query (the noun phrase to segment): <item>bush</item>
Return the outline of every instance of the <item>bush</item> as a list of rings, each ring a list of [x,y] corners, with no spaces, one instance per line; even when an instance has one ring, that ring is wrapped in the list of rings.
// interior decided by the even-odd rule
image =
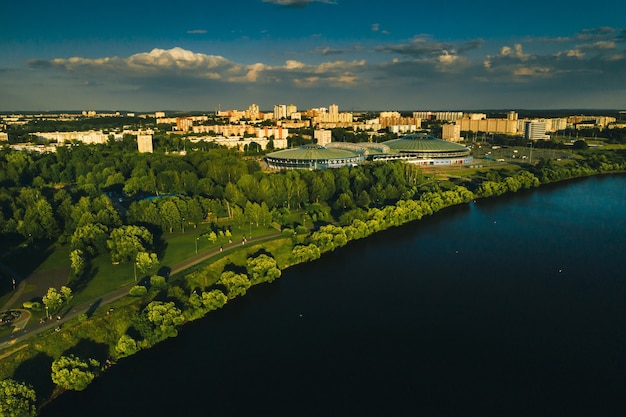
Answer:
[[[167,287],[166,280],[163,276],[155,275],[150,277],[150,284],[151,288],[153,288],[157,290],[159,290],[163,289]]]
[[[39,302],[27,301],[23,303],[23,307],[26,309],[28,309],[34,311],[42,311],[43,309],[43,304]]]
[[[129,291],[129,295],[135,297],[142,297],[146,295],[147,293],[147,289],[145,286],[139,285],[134,285]]]

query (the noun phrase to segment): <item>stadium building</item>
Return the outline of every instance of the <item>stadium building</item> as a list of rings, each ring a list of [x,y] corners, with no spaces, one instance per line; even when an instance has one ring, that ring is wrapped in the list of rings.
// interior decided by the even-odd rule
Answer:
[[[422,166],[446,166],[471,164],[473,160],[470,154],[470,149],[459,144],[436,138],[425,133],[417,133],[404,136],[400,138],[380,143],[350,143],[336,142],[330,143],[326,146],[314,145],[306,145],[295,148],[280,150],[266,155],[265,159],[270,169],[314,169],[337,168],[344,166],[354,166],[366,161],[376,161],[380,162],[397,160],[401,160]]]
[[[269,167],[275,169],[316,169],[337,168],[345,166],[354,166],[364,162],[364,154],[359,152],[345,149],[331,148],[318,145],[304,145],[296,148],[281,150],[266,155],[265,159]]]
[[[425,133],[417,133],[415,134],[407,135],[400,138],[383,142],[382,145],[386,145],[389,149],[388,152],[372,155],[367,159],[374,161],[405,160],[410,163],[426,166],[462,165],[471,164],[473,160],[470,149],[462,145],[436,138]]]

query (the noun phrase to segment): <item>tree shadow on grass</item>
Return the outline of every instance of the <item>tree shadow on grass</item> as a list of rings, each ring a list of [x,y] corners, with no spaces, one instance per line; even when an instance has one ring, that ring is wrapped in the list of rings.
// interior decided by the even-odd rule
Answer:
[[[51,367],[53,360],[53,358],[41,352],[36,356],[21,363],[14,372],[13,379],[20,381],[26,382],[33,386],[37,394],[37,398],[39,403],[48,399],[53,393],[55,386],[51,378]]]
[[[48,243],[40,242],[37,244],[33,244],[26,246],[19,246],[11,248],[8,253],[3,256],[2,262],[15,271],[20,275],[19,279],[30,276],[53,252]]]
[[[247,271],[245,266],[240,266],[233,263],[229,263],[224,266],[223,272],[233,272],[237,274],[247,274]]]
[[[80,277],[72,279],[69,284],[73,292],[77,293],[85,289],[93,278],[95,278],[98,273],[99,269],[97,266],[91,265],[83,272]]]
[[[102,343],[98,343],[91,340],[85,339],[81,339],[78,344],[68,349],[63,355],[67,356],[72,354],[84,359],[90,358],[95,359],[102,365],[109,357],[109,349],[108,345]]]

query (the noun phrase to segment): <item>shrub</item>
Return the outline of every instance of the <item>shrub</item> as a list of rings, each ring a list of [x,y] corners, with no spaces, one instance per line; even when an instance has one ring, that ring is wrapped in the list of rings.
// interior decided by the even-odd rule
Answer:
[[[134,297],[141,297],[146,295],[147,293],[147,289],[145,286],[139,285],[134,285],[129,291],[129,295],[133,296]]]
[[[32,310],[35,311],[42,311],[43,307],[42,303],[39,302],[27,301],[23,303],[23,307],[26,309]]]

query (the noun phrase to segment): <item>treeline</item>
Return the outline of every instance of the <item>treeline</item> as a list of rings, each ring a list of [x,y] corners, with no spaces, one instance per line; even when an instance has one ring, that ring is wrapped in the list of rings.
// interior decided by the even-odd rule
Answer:
[[[155,125],[155,119],[125,116],[85,117],[78,117],[74,120],[37,119],[22,125],[9,125],[7,132],[10,143],[29,142],[31,133],[40,132],[56,132],[87,131],[92,130],[117,131],[122,126],[134,129],[150,127]]]
[[[129,153],[124,149],[81,145],[60,149],[55,153],[40,154],[3,150],[0,154],[0,234],[20,234],[25,239],[44,240],[69,239],[78,226],[90,222],[101,223],[109,227],[142,222],[157,226],[164,231],[172,231],[188,224],[196,225],[210,217],[235,219],[241,211],[265,211],[302,209],[314,203],[328,204],[338,211],[383,204],[414,196],[422,177],[418,167],[397,163],[363,166],[352,169],[317,171],[292,171],[269,174],[263,173],[257,160],[245,159],[233,151],[224,149],[194,152],[184,156]],[[149,196],[160,198],[150,200],[141,200]],[[128,217],[122,214],[128,208]]]

